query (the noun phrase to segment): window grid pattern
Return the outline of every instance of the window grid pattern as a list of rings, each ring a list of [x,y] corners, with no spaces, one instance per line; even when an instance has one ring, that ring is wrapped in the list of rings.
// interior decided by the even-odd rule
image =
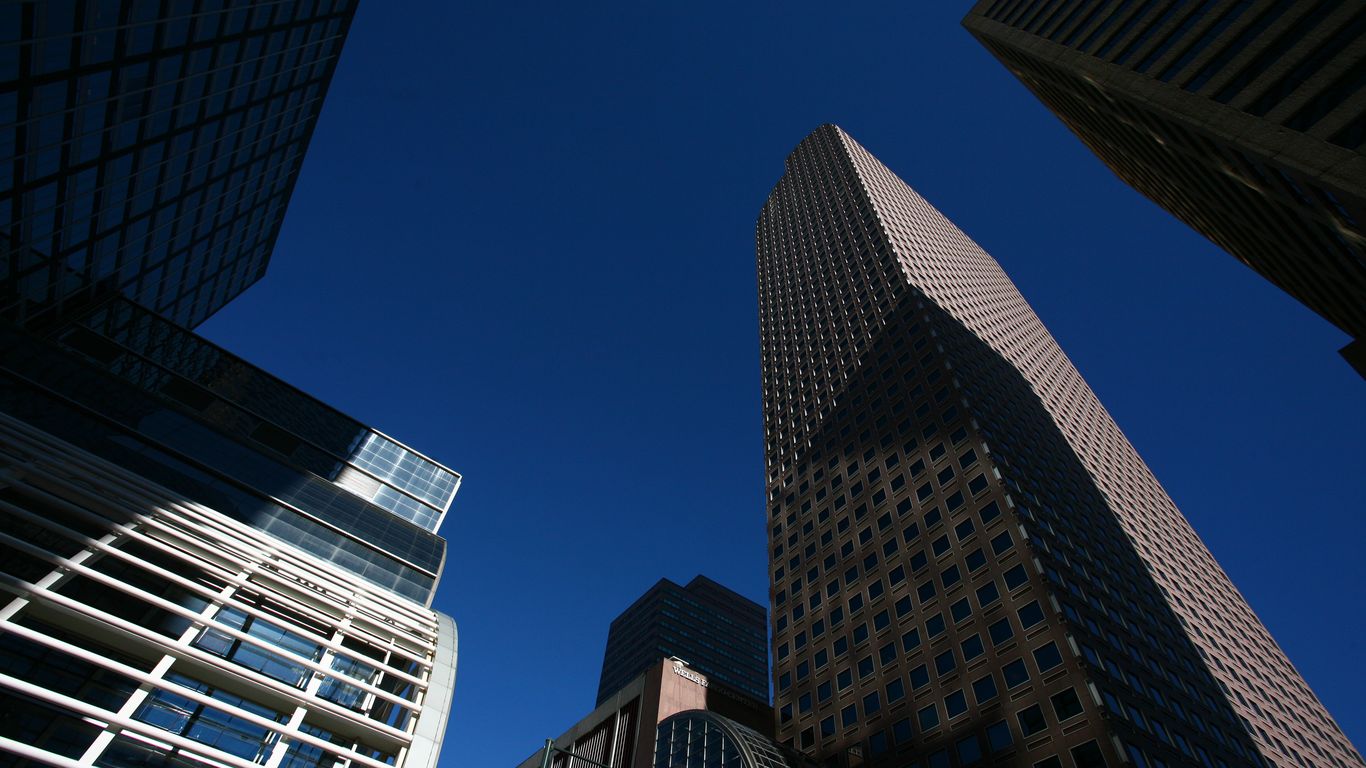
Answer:
[[[1353,337],[1358,355],[1366,329],[1366,168],[1366,7],[1342,0],[1158,0],[1080,3],[1106,12],[1081,12],[1075,0],[1027,0],[1017,3],[983,1],[964,19],[967,28],[1123,180]]]
[[[0,311],[29,323],[112,288],[184,325],[195,326],[263,275],[354,10],[353,0],[308,0],[239,4],[210,0],[176,0],[166,3],[131,0],[44,0],[0,4],[0,247],[13,257],[0,261]]]

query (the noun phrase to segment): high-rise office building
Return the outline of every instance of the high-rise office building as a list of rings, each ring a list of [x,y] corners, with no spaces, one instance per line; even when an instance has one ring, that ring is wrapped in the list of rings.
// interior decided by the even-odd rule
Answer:
[[[930,765],[1116,766],[1362,766],[1362,761],[995,260],[839,128],[824,125],[795,147],[757,222],[757,240],[778,737],[815,756],[847,765],[919,759]]]
[[[980,0],[963,24],[1097,155],[1126,182],[1353,337],[1342,355],[1366,376],[1366,108],[1366,6],[1346,0],[1094,0]]]
[[[445,543],[435,532],[459,485],[459,475],[119,296],[66,319],[47,336],[7,323],[0,327],[0,694],[0,763],[111,766],[332,766],[432,768],[452,701],[456,627],[429,606],[444,561]]]
[[[266,2],[26,0],[0,3],[0,204],[0,315],[28,324],[41,322],[103,294],[117,291],[187,327],[194,327],[263,275],[355,9],[355,0],[290,0]]]
[[[460,483],[456,473],[216,347],[188,330],[261,276],[354,9],[352,2],[54,1],[0,4],[0,159],[8,170],[0,176],[0,758],[0,765],[115,766],[336,766],[433,768],[455,684],[454,622],[429,607],[445,558],[445,542],[436,532]]]
[[[663,578],[610,623],[596,703],[601,704],[617,690],[663,658],[678,657],[702,674],[765,705],[768,701],[768,657],[766,609],[700,574],[683,587]]]

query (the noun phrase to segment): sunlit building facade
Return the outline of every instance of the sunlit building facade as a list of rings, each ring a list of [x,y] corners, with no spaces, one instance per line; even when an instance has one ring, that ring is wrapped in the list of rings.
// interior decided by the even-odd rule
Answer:
[[[827,124],[798,144],[758,218],[757,237],[777,737],[796,749],[837,765],[1014,765],[1059,768],[1286,765],[1359,767],[1362,761],[996,261],[842,130]]]
[[[1134,2],[1130,0],[980,0],[964,20],[964,25],[1121,179],[1356,339],[1341,352],[1366,377],[1366,175],[1366,7],[1346,0],[1207,0],[1203,2]]]
[[[445,543],[435,532],[460,483],[458,474],[355,421],[164,319],[123,299],[113,299],[41,336],[9,324],[0,330],[0,717],[0,760],[7,764],[126,766],[434,766],[454,691],[455,624],[429,607],[444,560]]]

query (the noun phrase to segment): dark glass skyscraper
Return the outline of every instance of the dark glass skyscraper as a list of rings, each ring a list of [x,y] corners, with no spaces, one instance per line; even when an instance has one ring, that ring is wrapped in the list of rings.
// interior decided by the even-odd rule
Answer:
[[[768,657],[766,641],[766,609],[699,574],[684,587],[663,578],[611,622],[597,696],[598,705],[662,658],[677,657],[709,678],[762,703],[768,703]]]
[[[1342,354],[1366,376],[1366,156],[1366,6],[1350,0],[1143,0],[981,0],[963,21],[966,27],[1123,180],[1356,339]]]
[[[0,162],[0,315],[33,324],[103,294],[119,292],[185,326],[196,326],[263,275],[355,9],[354,0],[288,0],[280,2],[226,2],[216,0],[45,0],[0,3]]]
[[[842,764],[966,766],[980,763],[1051,767],[1310,765],[1361,766],[1362,760],[1289,662],[996,261],[844,132],[827,124],[799,143],[758,219],[757,240],[778,736],[815,756]]]

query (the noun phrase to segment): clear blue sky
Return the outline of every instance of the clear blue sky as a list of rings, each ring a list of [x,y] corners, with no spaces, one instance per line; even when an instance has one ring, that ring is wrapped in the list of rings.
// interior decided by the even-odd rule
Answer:
[[[1365,385],[1336,354],[1345,336],[1118,181],[957,24],[970,2],[858,3],[396,3],[366,0],[357,15],[266,278],[202,328],[212,340],[460,471],[466,479],[442,531],[451,544],[436,607],[455,616],[462,633],[455,704],[442,767],[512,766],[592,709],[608,622],[660,576],[685,581],[701,571],[764,604],[767,600],[754,221],[792,146],[821,122],[837,122],[999,259],[1348,735],[1366,747],[1366,556]]]

